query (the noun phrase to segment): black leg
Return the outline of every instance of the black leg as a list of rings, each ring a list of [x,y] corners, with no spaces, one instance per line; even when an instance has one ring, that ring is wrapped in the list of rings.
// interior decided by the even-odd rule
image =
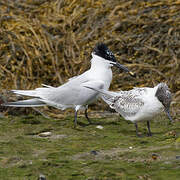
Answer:
[[[93,124],[92,123],[88,116],[87,109],[86,107],[85,112],[85,116],[89,123],[89,124]]]
[[[77,111],[75,111],[74,122],[74,128],[76,128],[77,124]]]
[[[148,136],[152,136],[152,134],[150,128],[150,123],[151,122],[147,121],[148,134]]]
[[[141,137],[140,136],[138,133],[138,127],[137,123],[135,123],[136,133],[137,137]]]

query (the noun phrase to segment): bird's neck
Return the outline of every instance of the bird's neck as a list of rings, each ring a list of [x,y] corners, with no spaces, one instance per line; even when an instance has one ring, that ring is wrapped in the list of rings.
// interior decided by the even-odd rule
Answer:
[[[95,78],[96,80],[100,80],[104,81],[105,87],[105,89],[108,89],[112,80],[112,72],[111,67],[106,60],[105,60],[98,56],[94,55],[93,54],[93,58],[91,60],[91,66],[90,71],[94,79]]]
[[[110,69],[111,71],[111,67],[108,62],[108,60],[106,63],[106,60],[96,55],[92,55],[91,64],[91,69],[97,70],[96,69],[104,71],[107,69]]]

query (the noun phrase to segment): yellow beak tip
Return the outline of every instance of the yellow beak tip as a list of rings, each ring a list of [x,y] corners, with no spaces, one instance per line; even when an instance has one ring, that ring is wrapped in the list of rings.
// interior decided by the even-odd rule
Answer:
[[[135,74],[134,73],[130,71],[129,74],[133,76],[135,76]]]

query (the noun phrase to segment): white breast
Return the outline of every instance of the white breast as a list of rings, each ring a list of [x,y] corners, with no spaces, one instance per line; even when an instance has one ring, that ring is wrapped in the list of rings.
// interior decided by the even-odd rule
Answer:
[[[159,101],[155,95],[156,89],[154,88],[148,88],[147,91],[147,93],[142,96],[142,97],[144,104],[140,109],[136,115],[134,116],[128,117],[128,120],[134,121],[134,122],[146,120],[151,120],[155,116],[161,112],[162,112],[163,108],[163,106],[161,102]]]

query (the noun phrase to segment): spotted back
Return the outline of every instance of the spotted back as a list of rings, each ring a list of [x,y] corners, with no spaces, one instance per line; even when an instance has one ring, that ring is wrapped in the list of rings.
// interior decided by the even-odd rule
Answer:
[[[133,116],[141,109],[144,104],[144,102],[142,98],[141,98],[144,93],[146,93],[146,89],[144,88],[136,88],[129,91],[119,91],[117,96],[111,97],[111,98],[104,96],[102,97],[103,99],[111,108],[116,110],[116,112],[119,112],[123,117],[127,117]]]

